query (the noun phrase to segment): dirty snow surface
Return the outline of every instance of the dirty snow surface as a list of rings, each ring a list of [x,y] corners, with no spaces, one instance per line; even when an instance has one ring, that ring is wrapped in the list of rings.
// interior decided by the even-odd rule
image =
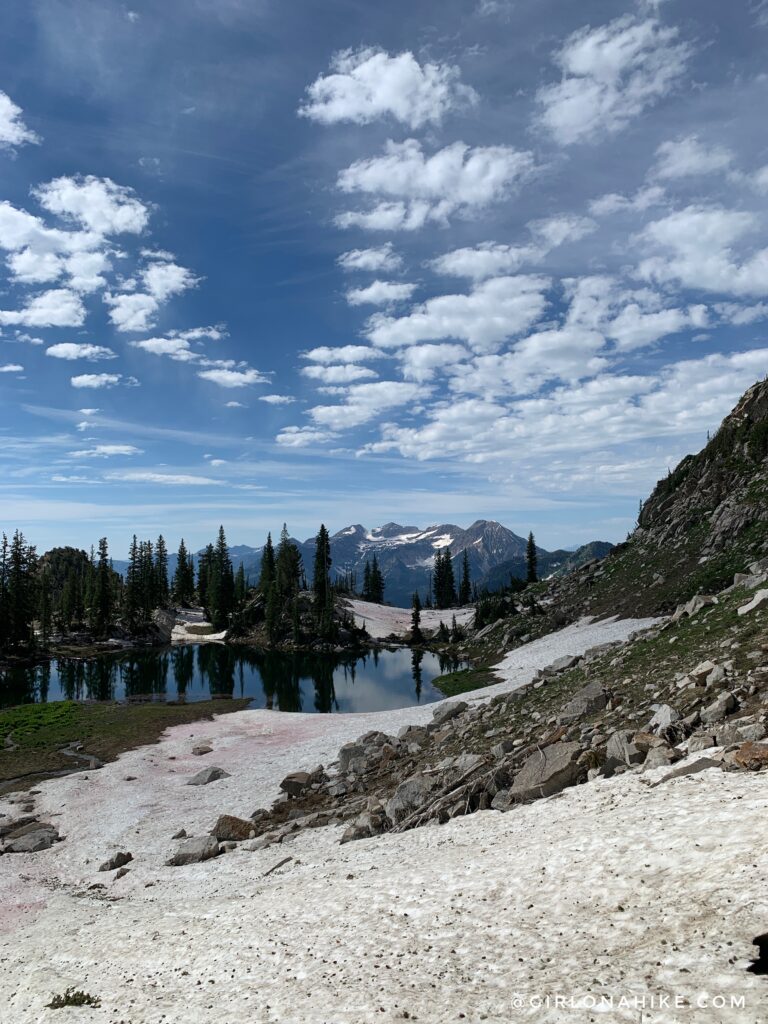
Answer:
[[[412,608],[400,608],[352,599],[347,602],[353,613],[358,627],[365,626],[372,639],[381,639],[392,634],[401,636],[410,631]],[[440,610],[425,609],[421,610],[421,628],[427,630],[438,629],[441,620],[450,628],[454,613],[458,625],[463,626],[471,622],[474,615],[474,607]]]
[[[130,752],[100,770],[79,773],[40,785],[37,807],[67,838],[48,852],[0,857],[0,1019],[11,1024],[87,1021],[91,1024],[361,1024],[416,1019],[434,1024],[457,1020],[671,1024],[688,1021],[724,1024],[768,1021],[768,983],[745,972],[751,941],[768,923],[768,789],[765,775],[708,771],[653,787],[667,769],[590,783],[508,813],[484,812],[439,826],[339,846],[340,829],[313,829],[278,847],[256,852],[238,850],[201,865],[165,867],[177,829],[203,836],[221,812],[246,816],[275,797],[279,780],[290,770],[331,762],[339,745],[374,727],[389,730],[431,717],[434,706],[378,714],[327,716],[248,711],[171,729],[161,743]],[[516,672],[527,673],[574,649],[574,628],[530,645]],[[71,985],[101,997],[100,1008],[51,1010],[44,1005]],[[119,849],[133,852],[130,874],[117,880],[97,867]],[[185,786],[187,777],[211,763],[232,775],[202,788]],[[598,624],[583,624],[585,646],[601,641]],[[205,739],[214,753],[196,758],[190,750]],[[265,873],[285,857],[292,858],[266,878]],[[625,635],[639,623],[624,623]]]

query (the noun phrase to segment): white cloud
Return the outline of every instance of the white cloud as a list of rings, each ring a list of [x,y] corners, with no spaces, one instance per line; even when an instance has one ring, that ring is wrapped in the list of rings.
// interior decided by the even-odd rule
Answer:
[[[684,309],[670,308],[644,312],[637,303],[627,303],[606,328],[607,335],[616,341],[616,348],[621,351],[628,351],[651,344],[661,338],[688,328],[702,328],[708,325],[707,308],[702,305],[694,305]]]
[[[377,305],[388,305],[409,299],[417,287],[413,284],[388,282],[377,279],[368,286],[347,291],[346,296],[347,302],[353,306],[366,304]]]
[[[618,193],[608,193],[590,202],[588,207],[592,216],[601,217],[624,211],[643,212],[652,206],[662,204],[666,198],[666,194],[663,188],[659,186],[644,186],[637,191],[634,196],[628,197]]]
[[[154,297],[158,302],[162,302],[195,286],[200,281],[188,269],[173,262],[154,262],[142,271],[141,276],[148,293]]]
[[[111,472],[104,474],[104,480],[141,483],[152,483],[170,486],[220,486],[220,482],[211,478],[196,475],[160,473],[151,471],[127,471],[125,472]]]
[[[77,292],[90,293],[106,286],[107,281],[103,275],[112,269],[111,263],[105,253],[97,251],[75,253],[63,261],[62,268],[69,276],[69,286]]]
[[[763,319],[768,319],[768,303],[759,303],[749,306],[744,306],[734,303],[717,303],[714,307],[715,311],[724,321],[737,326],[747,325]]]
[[[277,406],[291,404],[297,400],[292,396],[272,394],[270,395],[259,396],[258,400],[268,404]]]
[[[63,218],[77,223],[99,235],[110,235],[124,232],[138,234],[145,230],[149,217],[149,208],[136,198],[133,189],[117,184],[109,178],[90,176],[62,176],[32,190],[43,208]]]
[[[364,361],[369,359],[380,358],[383,354],[370,346],[356,345],[346,345],[337,347],[323,346],[315,348],[303,354],[303,358],[314,362],[325,363],[348,363]]]
[[[308,378],[320,381],[326,384],[345,384],[357,380],[376,378],[378,376],[373,370],[353,364],[324,366],[320,365],[313,365],[305,367],[301,370],[302,375]]]
[[[553,58],[563,74],[561,82],[540,88],[536,97],[540,110],[538,121],[562,145],[593,141],[602,135],[620,131],[633,119],[668,94],[682,76],[692,51],[689,45],[678,41],[678,29],[661,25],[654,17],[640,20],[629,14],[597,28],[586,27],[573,33]]]
[[[236,388],[258,383],[268,382],[268,378],[255,369],[248,368],[239,370],[225,369],[214,369],[199,371],[197,376],[225,388]]]
[[[12,373],[23,372],[25,367],[21,366],[23,365],[10,363],[8,364],[0,365],[0,373]]]
[[[63,269],[63,260],[56,253],[50,252],[39,253],[29,247],[12,253],[5,261],[15,282],[23,284],[37,284],[53,282],[60,277]]]
[[[362,425],[377,417],[382,413],[404,405],[410,405],[429,395],[431,390],[422,385],[396,381],[380,381],[371,383],[355,384],[346,389],[343,403],[332,406],[318,406],[310,409],[310,415],[316,424],[334,431],[349,429]]]
[[[344,271],[393,271],[399,269],[402,264],[402,258],[395,252],[391,243],[387,243],[383,246],[365,249],[356,249],[346,252],[339,256],[337,261]]]
[[[664,142],[658,148],[656,152],[657,159],[653,172],[656,177],[662,179],[676,179],[690,176],[711,174],[726,171],[734,160],[732,150],[719,145],[706,146],[700,142],[698,136],[694,134],[677,140]]]
[[[679,284],[692,289],[708,291],[726,295],[759,296],[768,295],[768,247],[743,256],[734,253],[734,245],[759,227],[756,217],[748,213],[716,207],[691,206],[647,225],[637,238],[649,248],[661,252],[642,261],[637,270],[641,278],[665,284]]]
[[[0,310],[0,324],[15,324],[32,327],[79,327],[84,323],[86,312],[79,295],[66,289],[55,289],[40,293],[33,298],[20,310]]]
[[[107,458],[115,456],[128,456],[142,454],[143,450],[129,444],[98,444],[91,448],[76,450],[68,452],[69,456],[75,458]]]
[[[246,404],[236,401],[229,401],[225,403],[225,408],[247,408]]]
[[[10,98],[5,92],[0,91],[0,148],[12,149],[25,144],[37,144],[41,141],[38,135],[27,127],[22,120],[22,110]]]
[[[455,370],[456,364],[462,363],[470,357],[470,353],[463,346],[454,344],[429,344],[411,346],[401,351],[398,356],[404,379],[420,382],[432,380],[438,372],[451,372]]]
[[[78,410],[81,415],[88,416],[93,416],[100,412],[100,409],[96,408],[82,408]]]
[[[158,356],[167,356],[176,361],[185,362],[193,362],[198,360],[198,354],[192,351],[188,341],[181,337],[159,337],[130,342],[130,346]]]
[[[299,114],[327,125],[342,122],[365,124],[384,117],[391,117],[413,129],[439,123],[447,112],[475,103],[478,96],[472,88],[461,83],[459,69],[454,66],[430,63],[420,64],[410,51],[393,56],[381,50],[364,48],[357,50],[347,50],[337,54],[331,63],[332,73],[318,78],[307,88],[307,100],[299,109]]]
[[[765,165],[749,176],[749,181],[752,187],[758,192],[763,194],[768,193],[768,165]]]
[[[92,361],[117,358],[116,354],[111,348],[87,343],[59,343],[51,346],[46,350],[46,355],[58,359],[69,360],[86,359]]]
[[[356,161],[338,175],[338,188],[345,193],[360,193],[380,200],[370,211],[344,213],[335,219],[339,227],[359,226],[376,230],[416,230],[429,221],[445,224],[453,214],[464,216],[474,213],[493,202],[506,198],[518,185],[534,172],[533,154],[507,146],[470,147],[460,141],[447,146],[430,156],[425,155],[418,140],[408,139],[401,143],[389,141],[382,156]]]
[[[507,339],[527,330],[542,314],[546,306],[545,292],[549,284],[548,279],[538,276],[521,275],[489,279],[479,284],[468,294],[443,295],[428,300],[403,317],[397,318],[376,314],[370,319],[367,334],[372,343],[383,348],[401,347],[428,340],[454,339],[467,342],[477,351],[492,351]]]
[[[514,245],[485,242],[472,247],[464,247],[445,254],[433,260],[429,265],[438,273],[450,276],[466,277],[475,281],[510,273],[527,263],[539,263],[556,247],[579,240],[593,232],[597,226],[591,218],[565,214],[527,223],[527,227],[535,241],[525,245]]]
[[[110,308],[109,319],[120,332],[138,332],[147,330],[152,326],[154,315],[158,309],[159,303],[153,296],[142,293],[115,293],[107,292],[104,297],[104,301]]]
[[[304,447],[332,439],[338,435],[331,432],[309,427],[288,426],[282,429],[276,437],[276,442],[285,447]]]
[[[99,389],[112,387],[120,383],[122,379],[122,375],[118,374],[112,374],[102,373],[100,374],[86,374],[74,376],[71,379],[72,386],[79,389]]]

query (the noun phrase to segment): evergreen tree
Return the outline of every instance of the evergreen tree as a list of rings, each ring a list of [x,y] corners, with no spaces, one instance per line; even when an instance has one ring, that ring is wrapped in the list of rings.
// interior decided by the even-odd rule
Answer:
[[[182,605],[189,605],[194,599],[194,570],[190,554],[189,556],[183,537],[179,545],[177,556],[177,563],[172,584],[173,600]]]
[[[313,577],[313,587],[315,606],[315,612],[321,636],[327,635],[328,627],[330,622],[333,602],[329,572],[331,563],[330,544],[329,533],[322,523],[316,538]]]
[[[244,566],[241,560],[234,582],[234,597],[235,605],[238,609],[245,603],[247,592],[247,587]]]
[[[231,615],[234,609],[234,597],[235,589],[233,569],[223,526],[220,526],[215,548],[211,548],[212,552],[207,581],[206,604],[212,623],[216,629],[224,629],[228,626]]]
[[[197,589],[199,602],[204,608],[208,609],[208,593],[209,585],[214,559],[214,550],[213,545],[209,543],[199,559],[198,566],[198,580]]]
[[[155,605],[159,607],[165,607],[169,602],[168,556],[166,543],[162,534],[157,539],[155,546],[154,565],[155,589]]]
[[[259,582],[258,586],[262,593],[266,594],[269,588],[275,581],[276,576],[275,553],[271,536],[268,532],[267,540],[262,552],[262,557]]]
[[[287,603],[298,592],[303,573],[301,555],[296,545],[290,539],[285,523],[282,529],[275,560],[275,571],[278,594],[280,599],[283,604]]]
[[[537,552],[533,533],[530,532],[527,540],[526,553],[527,583],[536,583],[538,580],[537,565]]]
[[[443,609],[455,605],[456,601],[455,580],[451,556],[449,547],[436,552],[433,579],[434,603],[436,608]]]
[[[370,595],[369,600],[375,603],[383,604],[385,585],[384,578],[379,565],[376,553],[374,553],[370,569]]]
[[[113,583],[112,578],[113,571],[109,560],[107,538],[101,538],[98,545],[98,559],[96,571],[95,599],[94,610],[94,624],[95,632],[99,635],[105,635],[111,622],[114,608]]]
[[[48,644],[50,638],[52,621],[52,612],[51,574],[48,566],[44,566],[40,571],[39,586],[38,615],[41,638],[44,645]]]
[[[422,606],[418,591],[413,594],[412,603],[411,630],[411,643],[419,643],[423,642],[423,635],[420,628]]]
[[[364,566],[362,596],[362,599],[366,601],[371,601],[371,567],[367,558]]]
[[[460,606],[465,606],[470,603],[472,590],[471,583],[468,551],[466,547],[463,552],[462,565],[462,574],[458,598]]]

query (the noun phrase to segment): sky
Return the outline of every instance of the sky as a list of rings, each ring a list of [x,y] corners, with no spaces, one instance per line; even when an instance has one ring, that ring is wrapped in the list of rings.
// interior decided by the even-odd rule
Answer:
[[[550,548],[625,538],[648,491],[686,452],[698,450],[745,389],[768,372],[768,136],[768,1],[708,0],[509,0],[291,0],[4,0],[0,40],[0,530],[20,529],[41,551],[60,543],[87,547],[106,534],[115,558],[124,558],[132,533],[201,547],[223,522],[230,543],[259,545],[285,521],[299,538],[354,523],[416,525],[494,519]]]

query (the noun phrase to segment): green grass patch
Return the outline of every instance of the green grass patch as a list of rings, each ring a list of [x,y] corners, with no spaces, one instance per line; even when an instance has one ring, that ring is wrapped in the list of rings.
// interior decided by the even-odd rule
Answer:
[[[490,668],[484,666],[464,669],[438,676],[432,680],[432,685],[439,689],[447,698],[470,692],[495,683],[500,682]]]
[[[237,700],[226,699],[195,702],[187,704],[139,704],[102,703],[86,704],[67,701],[24,705],[0,711],[0,791],[21,790],[46,774],[73,768],[78,762],[61,753],[61,748],[76,741],[82,743],[84,751],[106,762],[115,759],[119,754],[142,745],[157,742],[168,727],[200,720],[211,720],[213,715],[243,710],[250,703],[249,699]],[[1,745],[8,737],[17,749],[5,748]]]

